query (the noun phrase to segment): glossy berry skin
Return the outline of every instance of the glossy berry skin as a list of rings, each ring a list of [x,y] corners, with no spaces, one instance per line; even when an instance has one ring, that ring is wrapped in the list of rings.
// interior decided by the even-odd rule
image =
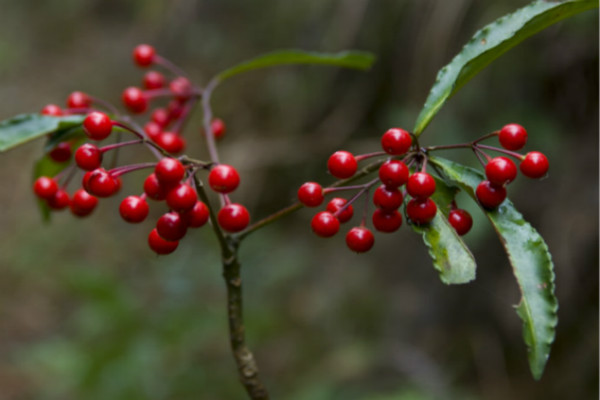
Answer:
[[[354,175],[357,169],[358,164],[354,156],[350,152],[344,151],[337,151],[331,155],[329,159],[327,164],[329,172],[335,177],[341,179],[349,178]]]
[[[173,99],[168,105],[167,109],[168,109],[171,119],[175,119],[179,118],[182,114],[184,109],[185,103],[177,99]]]
[[[238,173],[235,168],[229,165],[221,164],[216,166],[210,171],[208,179],[209,184],[212,189],[217,192],[225,194],[234,191],[238,186],[240,182],[240,178]]]
[[[484,180],[477,186],[476,191],[476,195],[481,205],[485,208],[491,210],[496,208],[503,202],[506,197],[506,189],[502,186],[497,186],[486,180]]]
[[[472,226],[473,222],[471,215],[465,210],[461,209],[455,209],[450,211],[448,218],[449,223],[456,231],[458,235],[462,236],[469,232]]]
[[[142,90],[136,87],[129,87],[124,90],[122,96],[122,100],[124,104],[131,112],[136,113],[142,113],[146,111],[148,107],[148,99],[145,94]]]
[[[502,186],[511,182],[516,178],[517,174],[517,170],[516,166],[513,161],[505,157],[496,157],[488,162],[485,168],[485,173],[488,180],[493,184],[498,186]]]
[[[56,194],[59,189],[57,182],[53,179],[49,177],[43,176],[38,178],[37,178],[33,185],[33,189],[36,196],[43,199],[47,199],[52,198]]]
[[[425,172],[418,172],[411,175],[408,180],[406,187],[408,193],[414,198],[420,199],[424,199],[430,197],[434,193],[436,188],[436,184],[434,178],[429,174]]]
[[[164,255],[169,254],[173,252],[177,249],[179,242],[177,241],[168,241],[160,237],[156,228],[151,231],[148,237],[148,242],[149,246],[153,251],[159,255]]]
[[[121,216],[126,222],[133,223],[139,223],[145,220],[149,212],[149,208],[148,204],[145,199],[139,196],[129,196],[122,200],[120,205],[119,210]]]
[[[147,67],[153,64],[155,59],[155,50],[152,46],[145,44],[141,44],[136,46],[133,52],[133,57],[135,64],[141,67]]]
[[[184,219],[186,220],[188,227],[193,228],[197,228],[202,226],[206,224],[209,218],[209,211],[207,206],[201,201],[197,201],[192,209],[188,211],[184,215]]]
[[[41,112],[42,115],[53,116],[62,116],[63,112],[59,105],[53,104],[49,104],[45,106],[44,106]]]
[[[162,132],[162,127],[153,121],[150,121],[144,125],[144,131],[148,136],[151,140],[156,141],[159,136]]]
[[[298,199],[301,203],[307,207],[316,207],[323,203],[324,197],[322,186],[315,182],[305,182],[298,190],[297,195]]]
[[[183,217],[178,213],[173,211],[162,215],[157,222],[156,228],[159,235],[164,239],[170,241],[177,241],[184,237],[187,231],[187,223]]]
[[[169,83],[169,88],[178,100],[187,100],[191,96],[192,92],[192,87],[191,83],[187,78],[183,77],[178,77],[173,80]]]
[[[233,203],[225,206],[220,210],[217,216],[218,223],[224,230],[232,233],[241,231],[247,227],[249,223],[250,219],[249,213],[245,207],[239,204]]]
[[[70,94],[67,99],[67,107],[76,109],[87,108],[91,105],[91,100],[88,95],[84,93],[79,91],[75,91]]]
[[[166,198],[167,205],[173,210],[180,212],[184,212],[193,208],[197,201],[197,195],[194,189],[190,185],[182,183],[168,191]]]
[[[156,108],[152,113],[151,117],[152,121],[158,124],[159,126],[164,127],[169,124],[170,120],[170,116],[168,111],[164,108]]]
[[[148,71],[144,76],[143,80],[143,84],[144,88],[149,90],[161,88],[165,86],[165,80],[164,76],[160,73],[156,71]]]
[[[544,154],[540,152],[535,151],[527,153],[527,154],[520,164],[520,169],[522,173],[526,176],[530,178],[541,178],[545,176],[549,168],[549,164],[548,160]]]
[[[82,169],[87,171],[91,171],[95,169],[100,167],[102,160],[102,153],[98,147],[94,145],[89,143],[85,143],[78,148],[75,153],[75,160],[77,165]]]
[[[402,216],[397,210],[391,211],[385,211],[381,209],[376,209],[372,216],[372,222],[374,227],[377,231],[386,233],[390,233],[394,232],[399,229],[402,224]]]
[[[521,125],[517,124],[508,124],[503,127],[500,131],[498,135],[499,141],[502,146],[506,149],[515,151],[521,149],[525,146],[528,137],[527,132]]]
[[[334,198],[329,201],[325,210],[335,215],[334,216],[338,219],[340,223],[344,223],[348,221],[352,218],[353,214],[353,208],[351,204],[342,211],[338,213],[338,211],[342,209],[346,204],[347,200],[343,198]]]
[[[313,218],[311,222],[311,227],[314,233],[321,237],[330,237],[335,235],[339,231],[340,223],[338,219],[331,213],[327,211],[323,211],[316,214]]]
[[[389,188],[384,185],[380,185],[375,191],[373,197],[373,203],[379,208],[386,211],[394,211],[398,209],[401,205],[403,201],[403,196],[401,191],[396,188]]]
[[[154,171],[157,179],[163,184],[167,186],[171,184],[177,183],[182,180],[185,174],[185,169],[183,165],[177,160],[173,158],[162,158],[157,164]]]
[[[183,151],[186,147],[186,143],[184,139],[179,135],[173,132],[161,132],[155,140],[155,141],[159,146],[168,152],[173,154],[177,154]]]
[[[382,135],[381,142],[382,149],[387,153],[391,155],[401,155],[407,152],[412,144],[412,139],[409,133],[405,130],[398,128],[391,128]]]
[[[119,179],[112,176],[105,170],[102,168],[98,168],[92,171],[87,182],[84,187],[89,193],[98,197],[104,198],[105,197],[109,197],[117,193],[120,188],[120,184]]]
[[[379,170],[379,177],[382,183],[386,185],[389,188],[397,188],[403,185],[408,181],[409,175],[409,171],[406,165],[402,161],[394,160],[390,160],[382,164]]]
[[[428,223],[433,220],[436,214],[437,210],[437,205],[429,198],[424,199],[412,199],[407,203],[406,208],[406,212],[408,216],[412,222],[419,225]]]
[[[56,210],[61,210],[69,206],[70,201],[68,193],[64,189],[59,189],[54,196],[47,199],[47,203],[50,208]]]
[[[93,212],[98,203],[98,199],[83,189],[78,189],[73,195],[70,202],[69,206],[72,214],[79,217],[83,217],[87,216]]]
[[[108,137],[112,131],[112,122],[110,118],[105,114],[97,111],[91,113],[84,119],[83,126],[87,136],[94,140],[102,140]]]
[[[349,248],[353,251],[359,253],[363,253],[369,251],[373,247],[374,241],[374,237],[372,232],[368,229],[364,227],[354,227],[347,233],[346,238],[346,243]]]
[[[49,153],[49,157],[54,161],[60,163],[66,162],[70,160],[72,153],[71,144],[67,142],[59,142]]]
[[[165,200],[167,194],[169,190],[173,185],[177,185],[177,183],[171,184],[162,184],[158,179],[154,173],[151,173],[145,180],[143,185],[145,194],[150,198],[154,200],[160,201]]]
[[[221,119],[217,118],[211,122],[211,128],[213,135],[215,139],[219,139],[225,135],[226,129],[225,123],[221,120]]]

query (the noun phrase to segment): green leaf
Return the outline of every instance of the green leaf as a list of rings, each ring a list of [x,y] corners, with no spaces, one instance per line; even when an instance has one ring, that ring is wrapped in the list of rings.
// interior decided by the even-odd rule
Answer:
[[[22,114],[0,122],[0,153],[42,136],[61,130],[81,125],[85,116],[76,115],[61,117],[56,117],[37,114]]]
[[[299,64],[315,64],[328,65],[362,70],[366,70],[370,68],[374,61],[374,56],[370,53],[358,51],[347,51],[336,53],[323,53],[309,52],[301,50],[284,50],[265,54],[241,63],[222,72],[216,78],[219,82],[238,74],[256,69],[282,65]]]
[[[478,31],[456,56],[452,61],[440,70],[423,108],[418,117],[414,129],[414,134],[419,136],[447,100],[480,71],[495,59],[527,38],[555,23],[581,12],[598,7],[598,0],[583,0],[553,1],[537,0],[513,13],[502,17]]]
[[[523,321],[523,336],[529,351],[529,362],[531,371],[535,379],[541,378],[550,352],[551,345],[554,340],[557,317],[558,303],[553,290],[555,290],[553,264],[547,245],[539,234],[522,216],[507,198],[495,211],[483,210],[497,233],[507,253],[521,292],[521,300],[516,309],[519,316]],[[477,186],[484,178],[483,174],[476,170],[439,157],[430,157],[430,162],[441,169],[447,179],[454,182],[476,200],[475,191]]]

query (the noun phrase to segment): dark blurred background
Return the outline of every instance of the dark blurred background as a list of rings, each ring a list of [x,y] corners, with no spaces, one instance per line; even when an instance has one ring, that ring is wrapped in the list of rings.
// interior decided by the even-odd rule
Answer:
[[[420,238],[405,226],[396,234],[376,236],[376,247],[368,254],[356,255],[347,250],[342,235],[326,241],[313,236],[308,225],[313,212],[306,209],[252,236],[242,246],[247,335],[273,399],[309,400],[350,399],[400,400],[445,399],[598,399],[598,12],[592,11],[555,25],[507,53],[451,99],[422,137],[425,144],[449,144],[473,139],[513,121],[529,129],[528,149],[546,152],[551,162],[549,178],[535,182],[519,177],[509,190],[512,200],[547,241],[555,262],[560,321],[554,346],[543,379],[536,383],[529,373],[521,323],[512,307],[520,298],[508,261],[490,226],[467,198],[458,201],[475,215],[475,228],[466,238],[478,261],[478,280],[465,286],[446,286],[440,282]],[[3,0],[0,9],[0,120],[22,112],[35,112],[48,102],[63,104],[69,92],[77,89],[118,103],[122,88],[141,81],[142,72],[131,64],[131,49],[144,41],[187,70],[200,85],[224,68],[264,52],[287,47],[331,52],[354,47],[377,54],[377,65],[367,73],[324,67],[283,67],[249,73],[226,82],[214,95],[214,111],[227,122],[228,134],[220,144],[222,159],[240,169],[243,183],[232,199],[245,203],[256,219],[293,201],[297,187],[307,179],[329,184],[325,163],[329,154],[340,148],[358,152],[377,151],[380,136],[390,125],[411,128],[439,68],[446,64],[477,29],[528,1],[425,0],[179,1],[54,0],[45,2]],[[228,346],[223,285],[216,243],[209,228],[191,232],[174,255],[157,258],[146,246],[146,236],[163,207],[154,203],[152,217],[140,226],[126,225],[117,214],[120,197],[103,201],[91,217],[79,221],[67,212],[57,213],[50,225],[42,224],[30,186],[33,162],[43,154],[41,140],[0,155],[0,400],[43,399],[245,399]],[[198,114],[188,127],[189,153],[204,157]],[[133,174],[125,181],[123,195],[140,193],[143,174]],[[454,152],[452,159],[475,165],[471,152]],[[146,154],[123,150],[124,162],[140,159]]]

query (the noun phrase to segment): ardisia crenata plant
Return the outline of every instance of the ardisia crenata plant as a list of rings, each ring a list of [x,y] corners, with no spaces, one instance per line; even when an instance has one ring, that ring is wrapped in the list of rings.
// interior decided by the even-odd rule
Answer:
[[[388,128],[381,136],[381,148],[355,155],[343,150],[335,151],[327,161],[328,171],[336,180],[325,186],[309,180],[297,189],[297,202],[264,218],[252,218],[244,205],[230,199],[241,181],[235,166],[220,161],[217,142],[227,131],[224,121],[213,117],[211,95],[222,82],[238,74],[264,67],[288,64],[318,64],[366,70],[374,60],[369,53],[350,51],[331,55],[294,50],[270,53],[235,66],[217,75],[203,87],[193,83],[185,73],[147,44],[136,46],[132,56],[137,67],[151,69],[144,75],[141,87],[126,87],[121,99],[130,114],[123,113],[110,103],[79,91],[69,94],[65,108],[50,103],[40,113],[20,115],[0,123],[0,152],[39,137],[46,137],[45,154],[36,165],[33,189],[45,219],[52,212],[68,208],[77,217],[90,216],[100,199],[124,193],[118,211],[127,223],[142,223],[148,218],[150,206],[166,210],[148,231],[148,246],[159,256],[174,252],[189,229],[210,225],[220,245],[226,287],[230,342],[242,384],[252,399],[267,399],[269,393],[259,377],[256,360],[246,345],[242,313],[242,286],[238,248],[247,236],[303,207],[318,209],[311,222],[313,233],[324,238],[333,236],[356,215],[357,221],[344,235],[349,250],[360,253],[369,251],[375,243],[374,231],[385,234],[397,231],[404,222],[421,235],[443,283],[462,284],[475,279],[475,259],[461,237],[470,231],[473,221],[470,214],[456,204],[455,195],[462,190],[479,205],[503,243],[522,295],[516,310],[523,323],[523,337],[528,348],[529,366],[535,379],[541,378],[554,339],[558,306],[554,291],[554,276],[552,259],[544,240],[507,199],[507,187],[519,173],[535,180],[546,176],[550,165],[543,153],[536,151],[519,152],[526,147],[528,131],[518,123],[508,123],[467,143],[425,146],[420,143],[423,131],[445,102],[485,66],[518,43],[550,25],[582,11],[599,7],[596,0],[572,0],[568,1],[538,1],[501,18],[477,32],[454,59],[440,71],[412,131],[397,127]],[[201,160],[186,154],[185,126],[197,103],[201,103],[203,115],[203,137],[210,159]],[[437,150],[470,150],[482,165],[480,171],[435,155]],[[148,153],[148,162],[119,166],[117,152],[123,147],[139,147]],[[147,173],[138,187],[122,187],[120,176],[142,169]],[[111,138],[109,145],[99,143]],[[489,140],[500,145],[485,144]]]

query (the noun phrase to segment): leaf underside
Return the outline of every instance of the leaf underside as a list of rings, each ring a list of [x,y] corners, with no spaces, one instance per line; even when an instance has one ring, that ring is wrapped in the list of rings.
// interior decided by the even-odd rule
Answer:
[[[81,125],[85,116],[79,115],[75,115],[60,117],[56,117],[37,114],[21,114],[11,118],[0,122],[0,153],[45,135],[75,127]]]

